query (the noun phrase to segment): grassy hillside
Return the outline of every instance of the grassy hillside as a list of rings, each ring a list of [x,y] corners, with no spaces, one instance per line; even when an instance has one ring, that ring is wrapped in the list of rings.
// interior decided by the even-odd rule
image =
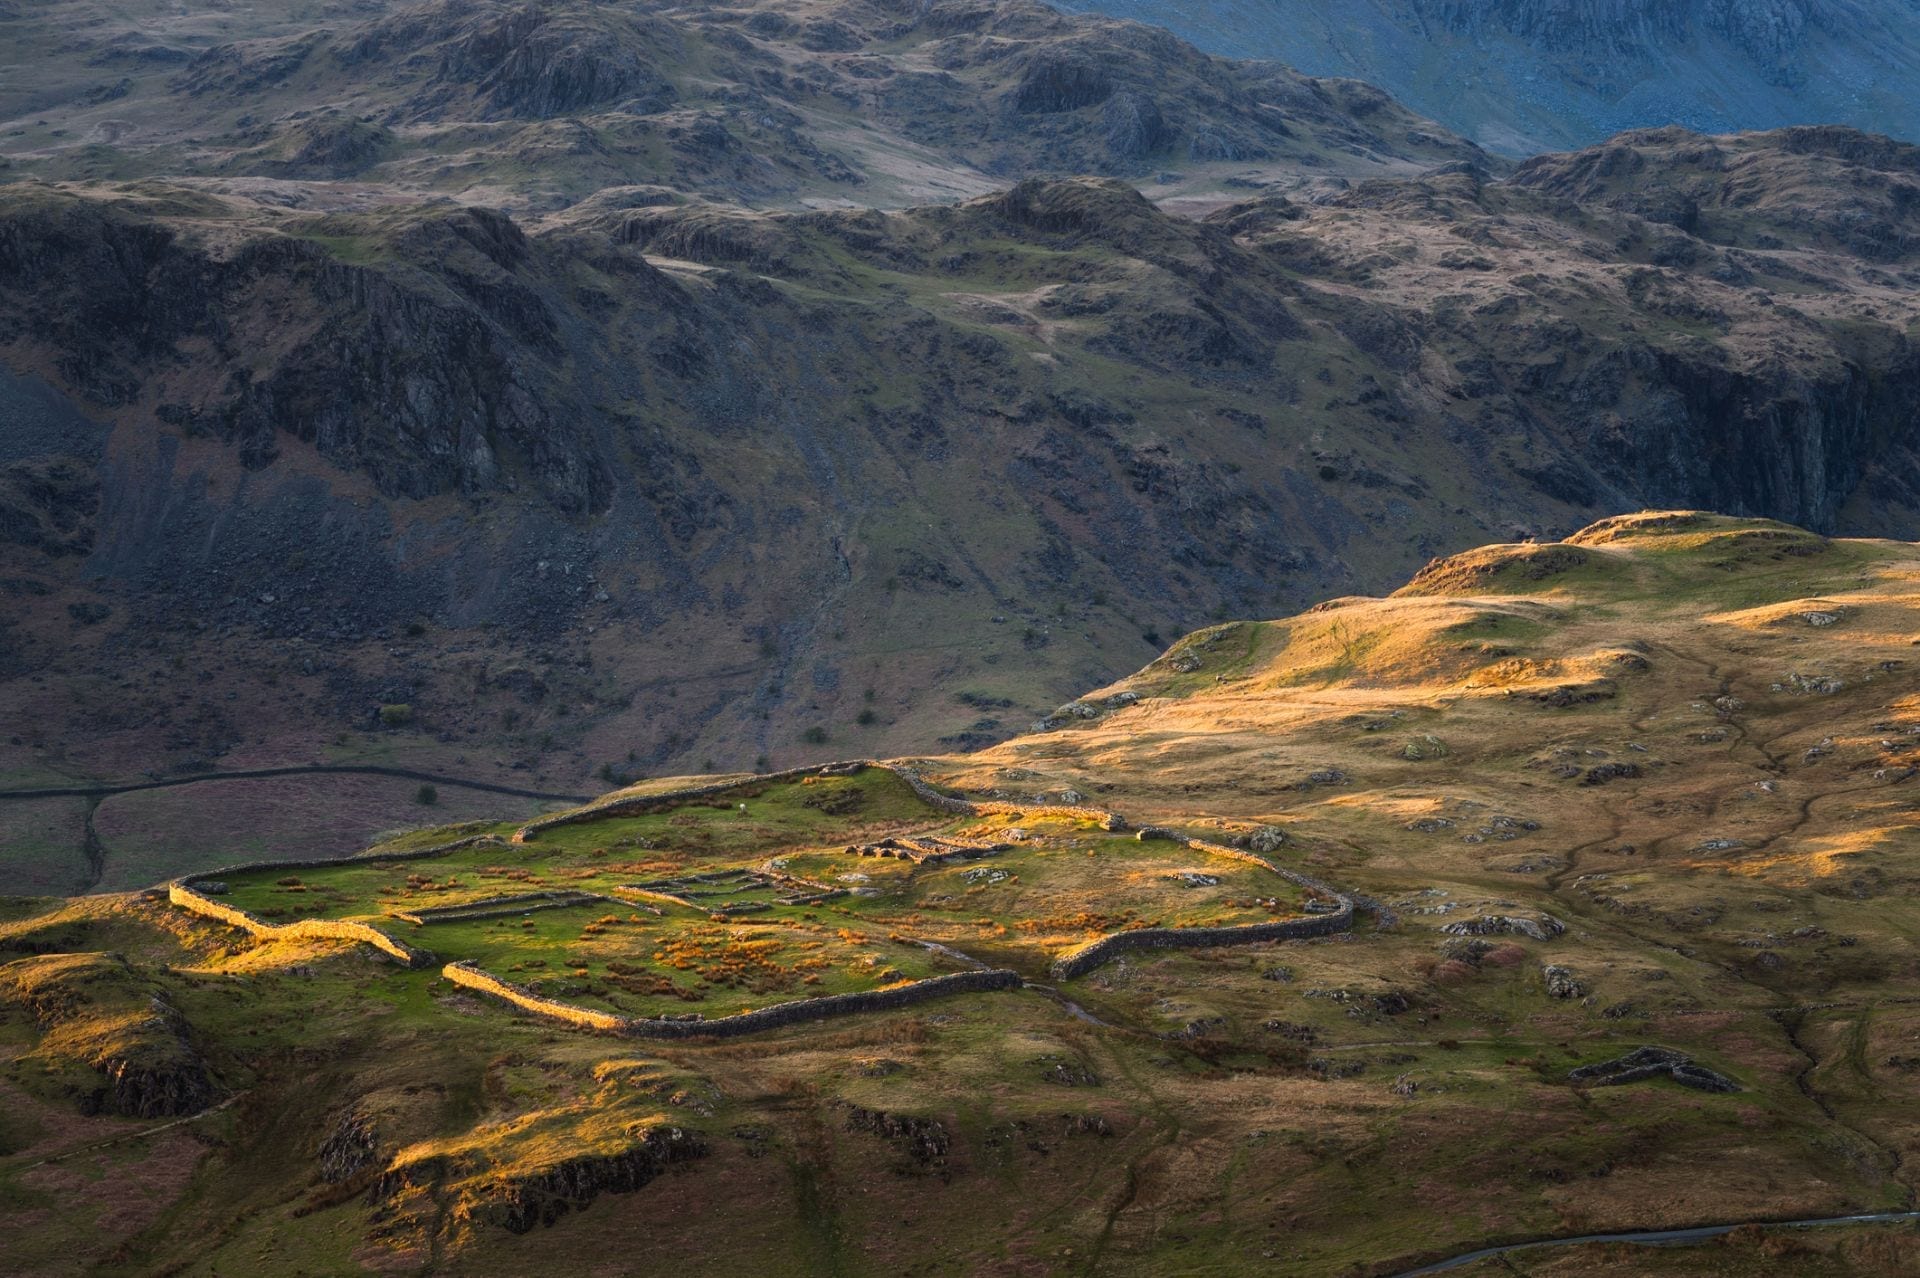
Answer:
[[[728,1039],[613,1039],[518,1015],[491,999],[334,941],[257,940],[144,894],[14,901],[1,924],[6,1108],[0,1211],[28,1223],[34,1272],[518,1271],[644,1251],[689,1272],[1383,1274],[1495,1240],[1908,1207],[1920,1107],[1914,1084],[1912,802],[1920,722],[1907,671],[1920,549],[1902,542],[1829,540],[1782,524],[1669,511],[1606,520],[1560,542],[1499,545],[1436,561],[1391,597],[1338,599],[1295,617],[1197,631],[1140,672],[1054,713],[1054,729],[920,767],[1001,812],[944,813],[881,770],[783,780],[691,800],[615,794],[629,806],[546,829],[469,823],[382,847],[399,860],[224,875],[216,900],[269,919],[357,918],[566,1003],[638,1016],[718,1014],[959,970],[965,956],[1020,972],[1031,984]],[[1681,1252],[1583,1248],[1513,1257],[1524,1273],[1902,1273],[1907,1226],[1787,1234],[1753,1227]],[[1256,856],[1361,898],[1353,930],[1313,939],[1129,951],[1063,984],[1048,975],[1061,948],[1129,927],[1235,926],[1320,908],[1250,863],[1042,809],[1085,804]],[[180,1124],[101,1108],[102,1052],[111,1045],[155,1080],[204,1079],[205,1094],[149,1086],[146,1114],[209,1112]],[[1652,1045],[1684,1056],[1706,1091],[1662,1073],[1613,1087],[1570,1076]],[[535,892],[600,896],[495,915],[488,901]],[[109,1211],[99,1189],[134,1175],[152,1201]],[[133,997],[153,1000],[145,1039],[112,1029]],[[919,863],[896,851],[965,845],[962,859]],[[847,894],[785,905],[801,882]],[[425,850],[454,836],[494,840],[433,857]]]

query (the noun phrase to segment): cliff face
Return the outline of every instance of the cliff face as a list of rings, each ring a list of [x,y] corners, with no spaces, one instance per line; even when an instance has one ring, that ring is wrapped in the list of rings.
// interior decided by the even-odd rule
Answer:
[[[370,474],[382,490],[397,496],[499,490],[505,483],[496,449],[516,452],[555,507],[580,514],[604,504],[606,477],[583,464],[562,404],[536,396],[533,366],[557,354],[553,321],[537,294],[511,274],[527,255],[526,238],[509,219],[476,209],[426,217],[395,235],[396,250],[436,266],[435,279],[345,265],[313,240],[259,236],[222,255],[183,240],[169,220],[98,201],[27,198],[10,202],[6,238],[0,245],[0,280],[21,306],[7,315],[0,341],[46,341],[62,381],[99,410],[152,401],[154,366],[190,346],[204,349],[224,376],[218,393],[188,404],[164,398],[150,408],[156,418],[188,433],[216,434],[251,468],[271,463],[284,436],[307,443],[332,462]],[[251,321],[276,302],[295,308],[264,329]]]
[[[1378,84],[1409,105],[1493,149],[1515,154],[1592,143],[1620,130],[1676,124],[1715,132],[1831,121],[1911,139],[1920,135],[1920,116],[1906,87],[1920,67],[1920,14],[1900,0],[1377,0],[1335,4],[1322,0],[1287,0],[1258,4],[1216,0],[1201,6],[1172,5],[1162,0],[1102,0],[1073,6],[1165,26],[1213,52],[1275,58],[1318,75],[1350,75]]]

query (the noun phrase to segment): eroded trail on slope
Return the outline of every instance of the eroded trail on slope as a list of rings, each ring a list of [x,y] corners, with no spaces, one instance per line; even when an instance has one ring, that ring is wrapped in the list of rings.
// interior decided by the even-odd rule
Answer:
[[[556,793],[509,786],[477,779],[373,764],[314,764],[281,766],[195,774],[136,782],[103,782],[17,789],[0,789],[0,801],[76,797],[103,798],[114,795],[220,781],[278,778],[307,775],[372,775],[538,800],[575,803],[590,802],[590,796]]]
[[[1885,1223],[1920,1222],[1920,1210],[1784,1220],[1760,1218],[1682,1228],[1590,1234],[1562,1237],[1539,1238],[1481,1248],[1413,1269],[1397,1272],[1391,1278],[1419,1278],[1460,1268],[1478,1261],[1501,1257],[1528,1250],[1585,1245],[1622,1244],[1649,1246],[1670,1246],[1703,1243],[1752,1226],[1787,1229],[1805,1229]]]

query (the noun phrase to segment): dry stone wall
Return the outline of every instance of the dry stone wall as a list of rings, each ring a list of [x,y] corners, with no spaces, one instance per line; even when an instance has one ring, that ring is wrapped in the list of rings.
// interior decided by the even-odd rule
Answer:
[[[594,1031],[641,1037],[676,1038],[737,1035],[865,1011],[886,1010],[953,993],[1018,988],[1024,980],[1010,969],[987,969],[947,975],[877,991],[804,999],[714,1020],[663,1020],[621,1016],[546,998],[466,962],[444,966],[447,980],[504,1001],[530,1013]],[[1055,979],[1071,979],[1131,950],[1170,947],[1206,947],[1330,935],[1352,928],[1356,898],[1328,884],[1247,851],[1150,828],[1147,836],[1171,838],[1194,850],[1253,865],[1335,902],[1333,911],[1290,919],[1221,928],[1134,928],[1098,939],[1057,958],[1050,968]],[[968,800],[940,792],[909,769],[885,761],[855,760],[800,768],[662,793],[613,800],[532,820],[514,833],[513,842],[523,843],[559,826],[643,813],[810,776],[850,775],[871,767],[893,773],[931,808],[957,815],[1055,816],[1092,822],[1111,832],[1129,828],[1120,814],[1082,806]],[[278,926],[212,899],[191,886],[223,875],[357,863],[422,859],[473,846],[495,836],[481,835],[407,852],[385,852],[321,861],[258,862],[228,867],[177,881],[168,887],[172,903],[268,938],[323,938],[366,942],[416,969],[434,961],[432,956],[366,924],[316,919]],[[659,896],[629,887],[621,895]],[[512,908],[534,908],[531,900]]]
[[[897,1009],[951,994],[1017,989],[1024,983],[1018,972],[1002,969],[954,973],[879,990],[802,999],[744,1013],[707,1020],[675,1020],[627,1017],[546,998],[464,961],[443,967],[443,975],[455,984],[498,998],[524,1011],[582,1028],[629,1037],[665,1038],[734,1037],[812,1021],[865,1012]]]
[[[507,1002],[526,1012],[581,1028],[606,1033],[619,1033],[633,1018],[583,1007],[538,995],[522,986],[502,979],[468,962],[460,961],[443,966],[442,975],[452,983]]]
[[[526,842],[536,838],[543,831],[572,824],[649,813],[703,798],[710,798],[802,778],[811,775],[843,775],[871,765],[862,760],[848,764],[815,765],[670,791],[599,802],[575,809],[538,818],[521,827],[513,836],[514,842]]]
[[[1075,978],[1131,950],[1154,948],[1199,948],[1330,935],[1348,930],[1352,923],[1352,908],[1349,902],[1339,912],[1230,927],[1208,928],[1139,928],[1111,934],[1063,955],[1051,965],[1051,973],[1057,981]]]
[[[451,921],[463,922],[521,915],[535,910],[572,907],[599,901],[621,904],[614,898],[586,891],[543,891],[484,898],[461,904],[412,910],[391,910],[391,917],[419,926]]]
[[[1336,908],[1330,912],[1268,922],[1215,928],[1138,928],[1109,934],[1058,957],[1049,968],[1056,981],[1075,978],[1129,951],[1152,948],[1197,948],[1324,936],[1351,930],[1356,904],[1353,897],[1320,880],[1286,868],[1251,852],[1197,839],[1186,839],[1155,829],[1155,835],[1172,838],[1193,850],[1254,865],[1333,901]]]
[[[169,885],[169,900],[174,905],[244,930],[265,940],[323,939],[362,943],[373,946],[410,968],[424,968],[436,961],[431,953],[417,949],[369,925],[350,921],[310,919],[282,925],[270,923],[241,909],[216,901],[180,881]]]
[[[340,920],[304,920],[289,924],[273,924],[250,913],[214,900],[196,887],[233,875],[286,870],[307,870],[357,864],[398,862],[437,857],[497,839],[495,835],[474,835],[414,850],[367,853],[315,860],[286,860],[246,862],[190,875],[168,884],[169,903],[271,940],[326,939],[369,944],[410,968],[424,968],[436,961],[431,953],[417,949],[370,925]]]

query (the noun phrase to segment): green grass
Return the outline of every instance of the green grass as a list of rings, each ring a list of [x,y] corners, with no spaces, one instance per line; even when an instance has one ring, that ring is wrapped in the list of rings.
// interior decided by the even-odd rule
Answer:
[[[225,902],[276,923],[311,917],[367,919],[446,961],[467,960],[554,997],[634,1015],[698,1012],[719,1016],[792,998],[871,989],[952,969],[906,939],[864,929],[857,920],[784,907],[729,923],[711,921],[709,911],[773,898],[771,886],[656,913],[647,906],[605,900],[502,917],[410,925],[392,913],[550,890],[614,893],[624,886],[687,874],[757,869],[768,850],[865,837],[916,820],[920,826],[948,823],[888,772],[870,771],[848,776],[767,785],[658,812],[557,827],[526,844],[467,848],[440,857],[231,875]],[[473,829],[456,827],[407,836],[425,846]]]
[[[952,970],[954,964],[914,943],[925,938],[1036,970],[1053,954],[1120,928],[1242,925],[1300,914],[1304,898],[1295,886],[1255,867],[1164,842],[1109,836],[1074,818],[957,820],[929,810],[892,774],[872,769],[852,776],[765,785],[652,813],[556,827],[527,843],[473,847],[430,858],[230,875],[224,901],[274,923],[312,918],[365,919],[444,961],[468,961],[550,997],[631,1015],[725,1014],[788,999],[863,990]],[[848,856],[842,848],[912,824],[976,839],[1000,838],[1017,821],[1028,833],[1014,848],[982,859],[921,866],[906,860]],[[780,905],[794,888],[736,878],[746,889],[674,904],[623,892],[628,887],[700,874],[764,871],[849,892],[813,906]],[[595,893],[606,899],[491,917],[410,924],[394,915],[552,890]],[[423,846],[484,827],[467,825],[406,836]],[[697,893],[717,889],[687,882],[663,889]],[[737,907],[771,904],[765,911],[740,913]],[[1216,880],[1189,884],[1183,873]]]
[[[799,998],[868,990],[953,969],[921,948],[874,932],[789,920],[724,924],[691,919],[659,919],[631,914],[549,911],[523,919],[436,925],[429,938],[441,958],[467,960],[553,998],[631,1015],[652,1016],[699,1012],[712,1018]]]
[[[814,854],[787,858],[791,871],[807,877],[859,888],[863,894],[832,903],[856,915],[890,919],[923,913],[917,924],[964,938],[977,928],[999,937],[1003,928],[1027,943],[1057,949],[1128,926],[1182,927],[1243,925],[1300,913],[1302,894],[1294,885],[1255,867],[1158,842],[1108,837],[1045,840],[979,860],[920,867],[899,860]],[[1188,871],[1218,879],[1216,886],[1190,886],[1175,876]]]

